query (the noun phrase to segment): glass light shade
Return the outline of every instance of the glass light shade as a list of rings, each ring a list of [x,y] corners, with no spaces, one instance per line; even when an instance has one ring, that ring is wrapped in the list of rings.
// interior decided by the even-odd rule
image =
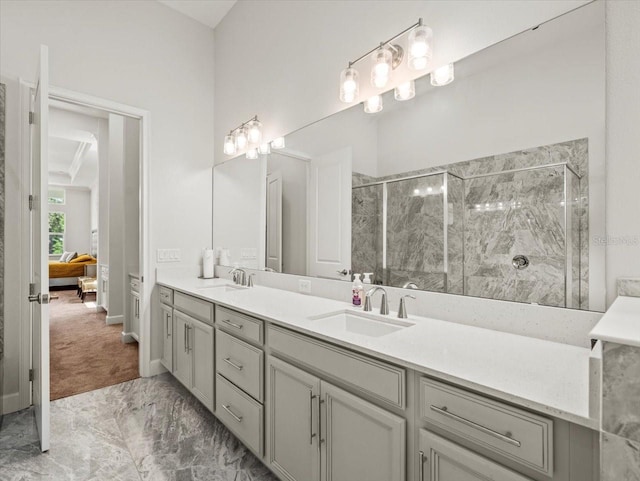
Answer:
[[[399,85],[394,89],[394,98],[399,101],[409,100],[415,97],[415,84],[414,80],[410,80]]]
[[[433,33],[430,27],[424,26],[419,26],[412,30],[409,35],[408,42],[408,49],[409,53],[408,58],[408,65],[411,70],[422,70],[427,68],[432,59],[432,43]]]
[[[371,72],[371,83],[374,87],[379,88],[385,87],[391,77],[392,67],[392,60],[393,56],[390,48],[385,46],[375,51],[372,55],[373,66]]]
[[[227,135],[224,139],[224,153],[227,155],[232,155],[236,153],[236,149],[235,140],[233,136],[234,135]]]
[[[269,143],[263,143],[258,147],[258,151],[259,153],[264,155],[266,154],[270,154],[271,150],[270,145]]]
[[[340,77],[340,100],[346,103],[350,103],[356,100],[359,94],[359,76],[358,71],[352,68],[347,68],[342,71]]]
[[[437,69],[430,73],[431,85],[436,86],[442,86],[446,85],[450,83],[454,80],[454,64],[452,63]]]
[[[249,159],[257,159],[258,157],[258,150],[255,148],[250,148],[252,149],[248,149],[246,153],[246,158]]]
[[[271,142],[271,147],[274,149],[280,149],[285,148],[285,141],[284,137],[278,137]]]
[[[375,113],[381,111],[383,108],[383,103],[382,98],[379,94],[375,96],[371,97],[365,101],[364,108],[365,113]]]
[[[235,145],[237,150],[244,150],[247,146],[248,143],[246,129],[247,128],[243,127],[238,129],[235,132]]]
[[[247,140],[250,145],[256,145],[261,143],[262,137],[262,124],[257,120],[251,120],[247,125]]]

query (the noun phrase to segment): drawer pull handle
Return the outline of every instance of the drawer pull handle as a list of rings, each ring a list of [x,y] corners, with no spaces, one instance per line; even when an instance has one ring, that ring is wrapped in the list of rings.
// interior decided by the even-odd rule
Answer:
[[[236,415],[230,408],[232,407],[229,405],[224,405],[223,403],[222,407],[238,422],[241,423],[243,418],[244,417]]]
[[[494,437],[517,447],[521,447],[521,443],[518,441],[510,437],[493,430],[450,412],[445,405],[441,408],[433,405],[429,406],[433,411],[462,423]]]
[[[242,325],[234,323],[229,320],[225,319],[224,319],[221,321],[228,325],[237,329],[242,329],[243,327]]]
[[[313,442],[313,438],[317,435],[313,431],[313,401],[317,396],[312,393],[312,391],[310,391],[310,411],[309,415],[310,425],[310,444],[311,446]]]
[[[229,358],[223,358],[223,361],[239,371],[241,371],[243,370],[243,366],[235,363]]]

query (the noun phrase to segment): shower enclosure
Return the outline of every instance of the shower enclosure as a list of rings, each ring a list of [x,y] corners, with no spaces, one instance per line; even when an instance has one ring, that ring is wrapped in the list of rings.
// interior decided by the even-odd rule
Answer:
[[[398,287],[415,284],[419,289],[563,307],[581,308],[581,201],[580,176],[566,162],[465,176],[447,170],[408,176],[383,179],[354,185],[352,199],[352,270],[359,273],[372,272],[376,283]]]

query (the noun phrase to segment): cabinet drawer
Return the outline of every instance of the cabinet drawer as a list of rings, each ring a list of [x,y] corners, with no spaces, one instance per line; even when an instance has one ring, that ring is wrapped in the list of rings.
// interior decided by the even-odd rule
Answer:
[[[173,298],[175,308],[181,311],[199,319],[211,325],[213,324],[213,304],[191,296],[186,295],[180,292],[175,292]]]
[[[232,310],[216,305],[216,326],[229,332],[233,333],[233,335],[261,345],[265,342],[263,335],[264,325],[263,321],[244,315]]]
[[[272,350],[281,353],[290,359],[322,372],[347,383],[366,394],[397,407],[405,408],[406,373],[404,369],[390,364],[385,363],[315,339],[270,325],[268,329],[269,344]]]
[[[130,282],[130,286],[131,290],[135,292],[139,292],[140,286],[140,280],[136,278],[131,277]]]
[[[217,373],[216,378],[216,416],[239,438],[248,446],[261,456],[263,455],[263,409],[262,405],[258,403],[221,376]]]
[[[163,286],[159,286],[159,294],[160,300],[161,302],[170,305],[174,304],[173,303],[173,290],[169,288]]]
[[[262,402],[263,384],[263,372],[264,354],[261,350],[246,343],[222,331],[217,330],[216,335],[216,370],[222,375],[256,399]]]
[[[420,419],[426,421],[511,459],[521,464],[550,476],[553,472],[553,421],[526,411],[422,377],[420,381]]]

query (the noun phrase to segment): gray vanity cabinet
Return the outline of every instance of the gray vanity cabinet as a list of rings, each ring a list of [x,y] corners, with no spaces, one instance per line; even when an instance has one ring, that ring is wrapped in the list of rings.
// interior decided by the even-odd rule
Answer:
[[[173,314],[174,321],[175,345],[176,343],[174,374],[209,410],[213,411],[214,371],[213,367],[214,341],[213,327],[181,312],[176,309]]]
[[[402,418],[299,369],[275,358],[269,358],[269,438],[270,446],[269,465],[284,479],[294,481],[351,481],[355,480],[380,481],[405,481],[405,463],[406,421]]]
[[[418,481],[531,481],[531,479],[508,469],[495,462],[474,453],[425,429],[421,429],[419,435],[419,456],[420,454]]]

